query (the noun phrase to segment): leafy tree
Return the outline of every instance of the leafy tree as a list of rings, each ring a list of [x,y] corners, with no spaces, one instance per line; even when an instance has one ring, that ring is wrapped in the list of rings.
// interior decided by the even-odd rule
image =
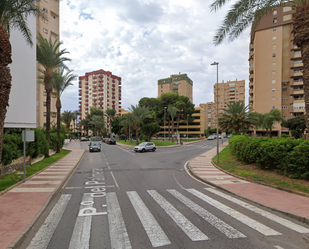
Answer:
[[[38,63],[45,69],[40,71],[44,76],[44,83],[46,94],[46,138],[49,143],[50,139],[50,117],[51,111],[50,113],[51,101],[51,94],[53,86],[52,82],[53,80],[52,76],[52,72],[61,66],[64,66],[64,62],[72,60],[63,56],[68,53],[65,49],[59,51],[59,49],[63,42],[59,42],[57,39],[53,42],[50,37],[49,41],[38,32],[37,39],[37,46],[36,50]],[[49,153],[47,152],[46,156],[49,156]]]
[[[255,120],[251,119],[250,120],[249,111],[249,106],[245,106],[244,102],[239,101],[228,104],[227,108],[223,109],[224,113],[221,113],[219,119],[219,126],[224,130],[230,129],[234,129],[236,134],[239,135],[241,130],[245,128],[247,128],[252,124],[254,124]]]
[[[273,136],[271,135],[273,127],[276,122],[281,122],[282,120],[282,118],[280,110],[276,109],[272,109],[269,113],[266,113],[262,115],[263,119],[262,127],[267,131],[269,137]]]
[[[86,136],[88,136],[88,134],[90,123],[89,125],[90,120],[88,119],[82,119],[80,123],[80,124],[83,128],[85,132],[86,130]]]
[[[145,118],[149,118],[151,117],[149,109],[146,107],[135,106],[131,105],[131,108],[128,108],[132,111],[132,115],[135,122],[136,141],[136,145],[139,145],[138,134],[139,136],[139,129]]]
[[[93,115],[90,120],[89,124],[93,125],[94,129],[93,130],[94,135],[99,136],[97,135],[101,134],[104,127],[104,117],[101,115]]]
[[[71,70],[70,70],[65,73],[63,67],[60,67],[59,72],[60,73],[54,72],[52,72],[53,82],[53,87],[56,91],[56,95],[57,99],[56,101],[57,117],[57,133],[58,139],[57,144],[57,148],[56,152],[60,154],[61,139],[60,135],[61,117],[61,107],[62,107],[60,98],[62,94],[66,89],[68,87],[72,85],[72,81],[73,81],[78,77],[75,75],[73,75]],[[76,118],[75,114],[73,111],[73,121]],[[75,121],[74,123],[74,129],[75,127]]]
[[[288,120],[283,120],[282,125],[290,130],[293,137],[296,138],[301,138],[301,137],[304,132],[306,128],[306,122],[304,114],[299,116],[295,117]]]
[[[8,65],[12,63],[12,52],[10,38],[9,38],[11,29],[14,28],[20,31],[28,45],[33,46],[32,35],[28,27],[27,18],[32,15],[42,17],[46,19],[43,11],[39,7],[36,3],[36,0],[1,0],[0,5],[0,76],[0,144],[0,163],[2,160],[3,132],[4,126],[4,121],[6,116],[8,103],[11,90],[11,83],[12,77]]]
[[[238,0],[231,8],[226,16],[222,25],[221,25],[214,38],[214,44],[219,45],[226,36],[231,40],[233,40],[239,36],[245,29],[253,23],[251,33],[255,29],[263,17],[271,12],[276,6],[289,4],[294,8],[293,20],[293,43],[300,48],[302,56],[303,68],[304,93],[306,116],[306,128],[309,133],[309,24],[308,26],[309,18],[309,1],[307,0],[284,1],[280,0],[264,0],[250,1]],[[211,5],[211,10],[215,11],[231,1],[223,0],[215,0]]]
[[[161,128],[160,127],[157,123],[152,123],[150,124],[146,124],[141,127],[141,130],[142,134],[143,134],[147,137],[147,141],[151,141],[151,139],[155,134],[159,132]]]

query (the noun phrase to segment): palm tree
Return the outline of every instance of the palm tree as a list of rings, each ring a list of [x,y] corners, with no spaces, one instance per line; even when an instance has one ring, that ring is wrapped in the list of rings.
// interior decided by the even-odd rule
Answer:
[[[236,134],[239,135],[241,130],[242,129],[247,128],[251,125],[255,123],[255,119],[252,119],[250,115],[249,114],[249,106],[245,106],[244,102],[239,101],[228,104],[227,108],[223,109],[224,113],[221,113],[219,119],[219,125],[221,129],[225,130],[234,129]]]
[[[57,145],[57,153],[60,153],[60,141],[61,117],[60,118],[61,112],[61,100],[60,98],[65,89],[70,86],[74,84],[71,83],[77,78],[77,76],[72,74],[72,71],[70,70],[65,73],[64,72],[64,68],[60,67],[59,73],[54,72],[52,73],[53,79],[53,87],[56,91],[57,101],[56,99],[57,119],[57,134],[58,138]],[[76,117],[74,112],[73,111],[74,118]],[[75,122],[74,124],[74,129],[75,127]]]
[[[110,135],[109,137],[111,138],[111,125],[112,119],[115,115],[116,114],[116,110],[114,109],[108,109],[105,111],[105,115],[109,118],[109,135]]]
[[[89,123],[91,126],[92,124],[94,128],[93,132],[95,136],[98,136],[101,132],[104,127],[104,120],[103,116],[97,115],[93,115],[91,118],[91,119]]]
[[[139,141],[138,139],[139,133],[139,129],[141,125],[141,124],[145,118],[151,118],[151,117],[150,113],[149,108],[142,106],[144,107],[137,106],[139,105],[135,106],[131,105],[130,111],[132,111],[132,115],[135,122],[136,138],[136,145],[139,145]]]
[[[293,40],[294,44],[300,48],[302,56],[303,66],[304,97],[305,101],[306,119],[306,124],[307,132],[309,132],[309,27],[308,23],[309,15],[309,0],[297,0],[285,2],[287,1],[279,0],[260,0],[256,1],[238,0],[229,11],[224,20],[223,24],[219,29],[214,39],[214,44],[219,45],[227,35],[231,41],[236,38],[243,32],[243,30],[253,22],[251,33],[256,28],[262,18],[273,10],[274,7],[281,5],[290,4],[293,8],[295,12],[293,16],[293,33],[294,37]],[[225,0],[215,0],[211,5],[211,10],[215,11],[231,1]]]
[[[261,116],[263,117],[262,124],[262,128],[264,128],[268,134],[268,138],[269,137],[273,136],[271,135],[273,127],[276,122],[281,122],[283,119],[281,115],[281,114],[280,110],[276,109],[272,109],[269,113],[266,113]]]
[[[48,40],[43,37],[39,32],[37,38],[38,43],[37,46],[37,60],[42,66],[45,70],[42,70],[44,77],[44,82],[46,94],[46,138],[49,143],[50,139],[50,117],[51,97],[51,93],[53,88],[52,79],[52,72],[61,66],[64,66],[64,62],[71,61],[68,57],[62,57],[68,52],[64,49],[59,51],[59,47],[63,44],[56,39],[54,42],[50,39]],[[45,156],[49,156],[49,152]]]
[[[87,135],[83,134],[86,136],[88,136],[89,127],[90,123],[89,125],[90,120],[88,119],[83,119],[80,121],[80,125],[84,127],[84,132],[85,130]]]
[[[76,132],[76,121],[78,117],[81,113],[79,111],[75,110],[74,112],[73,110],[74,115],[73,122],[74,128],[74,132]]]
[[[70,124],[74,117],[74,116],[73,112],[69,111],[64,111],[61,116],[61,119],[65,124],[68,130],[69,132],[70,130]]]
[[[171,131],[172,135],[172,142],[174,142],[174,135],[173,137],[174,131],[174,118],[177,117],[177,113],[178,111],[176,107],[172,106],[171,105],[168,109],[168,112],[171,118],[172,126],[172,133]]]
[[[10,68],[7,66],[12,63],[12,52],[11,45],[9,37],[11,28],[14,28],[20,31],[29,46],[33,46],[32,35],[29,29],[27,21],[27,17],[33,15],[33,16],[37,15],[46,19],[43,11],[36,4],[37,0],[1,0],[0,5],[0,73],[1,77],[0,78],[0,163],[2,158],[3,131],[4,127],[4,121],[6,116],[8,103],[11,90],[11,78]]]

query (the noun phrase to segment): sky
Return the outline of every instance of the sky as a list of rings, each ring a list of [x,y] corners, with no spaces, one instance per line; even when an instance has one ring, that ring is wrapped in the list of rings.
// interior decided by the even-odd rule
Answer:
[[[240,37],[231,42],[226,40],[219,46],[214,46],[213,39],[229,8],[228,5],[216,12],[210,12],[211,0],[70,0],[61,0],[60,5],[60,40],[64,43],[61,47],[69,52],[68,56],[72,61],[66,65],[78,76],[83,76],[87,72],[102,69],[122,78],[122,98],[121,107],[127,110],[132,105],[136,106],[142,97],[158,97],[158,79],[167,78],[173,74],[186,73],[193,82],[193,103],[197,106],[202,103],[214,101],[213,86],[217,81],[217,67],[209,65],[215,61],[219,62],[218,71],[219,82],[246,80],[246,104],[248,100],[249,65],[248,61],[250,37],[249,29],[242,33]],[[62,110],[78,111],[78,80],[62,94]]]

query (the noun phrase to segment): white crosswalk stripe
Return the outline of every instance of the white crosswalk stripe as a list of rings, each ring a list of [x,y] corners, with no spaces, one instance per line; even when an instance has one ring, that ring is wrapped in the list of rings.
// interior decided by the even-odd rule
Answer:
[[[52,237],[55,230],[64,212],[71,197],[71,195],[69,194],[65,194],[60,197],[60,198],[46,219],[41,227],[32,240],[27,248],[28,249],[43,249],[47,248],[49,242]]]
[[[107,206],[108,218],[110,234],[111,242],[111,248],[120,249],[132,249],[131,245],[127,231],[125,225],[119,204],[115,193],[107,193],[106,196]]]
[[[135,191],[129,191],[131,192],[127,192],[127,194],[145,230],[150,240],[153,247],[157,247],[171,244],[170,240],[168,238],[147,207],[143,202],[139,196]]]
[[[69,249],[85,249],[89,248],[90,238],[91,226],[92,220],[92,216],[78,216],[76,220],[74,228],[69,247]],[[84,193],[83,196],[82,201],[83,205],[80,206],[80,211],[85,208],[92,208],[93,204],[93,197],[90,196],[92,195],[88,193]]]
[[[235,229],[218,218],[217,217],[195,203],[186,197],[175,190],[166,190],[179,200],[208,222],[215,227],[229,238],[242,238],[246,237],[245,235]]]
[[[280,235],[282,234],[266,226],[255,220],[254,220],[247,216],[229,207],[198,191],[194,189],[188,189],[186,190],[204,201],[209,204],[215,207],[225,213],[255,230],[266,236],[276,235]]]
[[[226,199],[243,207],[258,214],[278,223],[295,231],[301,233],[309,233],[309,229],[306,228],[302,226],[296,224],[290,221],[273,214],[266,211],[250,204],[235,198],[229,195],[223,193],[215,189],[206,189],[206,190]]]
[[[192,241],[197,241],[208,240],[208,237],[203,233],[195,226],[183,215],[173,206],[162,196],[156,191],[154,190],[148,190],[148,192],[153,198],[162,208],[174,221],[182,230]]]

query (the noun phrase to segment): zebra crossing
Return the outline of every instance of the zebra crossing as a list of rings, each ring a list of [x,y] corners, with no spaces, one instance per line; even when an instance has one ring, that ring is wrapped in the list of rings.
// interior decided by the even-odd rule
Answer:
[[[158,190],[147,190],[144,194],[148,194],[151,198],[147,198],[148,202],[144,202],[139,193],[135,191],[127,191],[126,194],[132,206],[121,207],[115,192],[106,193],[106,205],[101,205],[107,212],[92,212],[94,209],[94,197],[89,193],[84,193],[81,201],[78,215],[76,219],[73,232],[70,241],[69,248],[90,248],[90,243],[92,231],[91,227],[93,218],[97,215],[102,215],[107,216],[108,223],[101,226],[108,226],[110,242],[109,243],[111,248],[122,248],[129,249],[133,248],[131,242],[129,234],[127,230],[128,225],[123,214],[129,208],[135,212],[139,220],[137,222],[141,224],[148,238],[146,238],[154,248],[173,244],[172,240],[167,234],[162,225],[152,213],[150,206],[157,205],[165,215],[171,219],[192,242],[199,242],[212,240],[211,235],[194,225],[187,217],[183,210],[179,210],[179,206],[171,203],[179,202],[201,218],[228,239],[240,239],[248,237],[247,228],[242,231],[232,226],[203,207],[192,200],[197,198],[214,208],[219,210],[225,214],[260,234],[267,237],[272,236],[284,236],[284,232],[278,231],[278,224],[289,230],[302,234],[309,234],[308,228],[281,217],[219,191],[213,188],[206,188],[202,190],[190,189],[186,189],[182,193],[174,189]],[[47,248],[49,243],[64,212],[71,198],[72,194],[62,194],[60,198],[30,243],[27,249],[40,249]],[[268,220],[266,225],[234,209],[236,205]],[[233,203],[233,208],[209,196],[209,194]],[[270,221],[276,223],[277,230],[269,226]],[[149,199],[154,203],[149,204]],[[166,196],[170,196],[168,200]]]
[[[193,144],[195,143],[191,144],[185,145],[185,147],[191,147],[193,150],[193,148],[196,149],[198,148],[203,149],[211,149],[215,147],[216,147],[216,145],[202,144]]]

